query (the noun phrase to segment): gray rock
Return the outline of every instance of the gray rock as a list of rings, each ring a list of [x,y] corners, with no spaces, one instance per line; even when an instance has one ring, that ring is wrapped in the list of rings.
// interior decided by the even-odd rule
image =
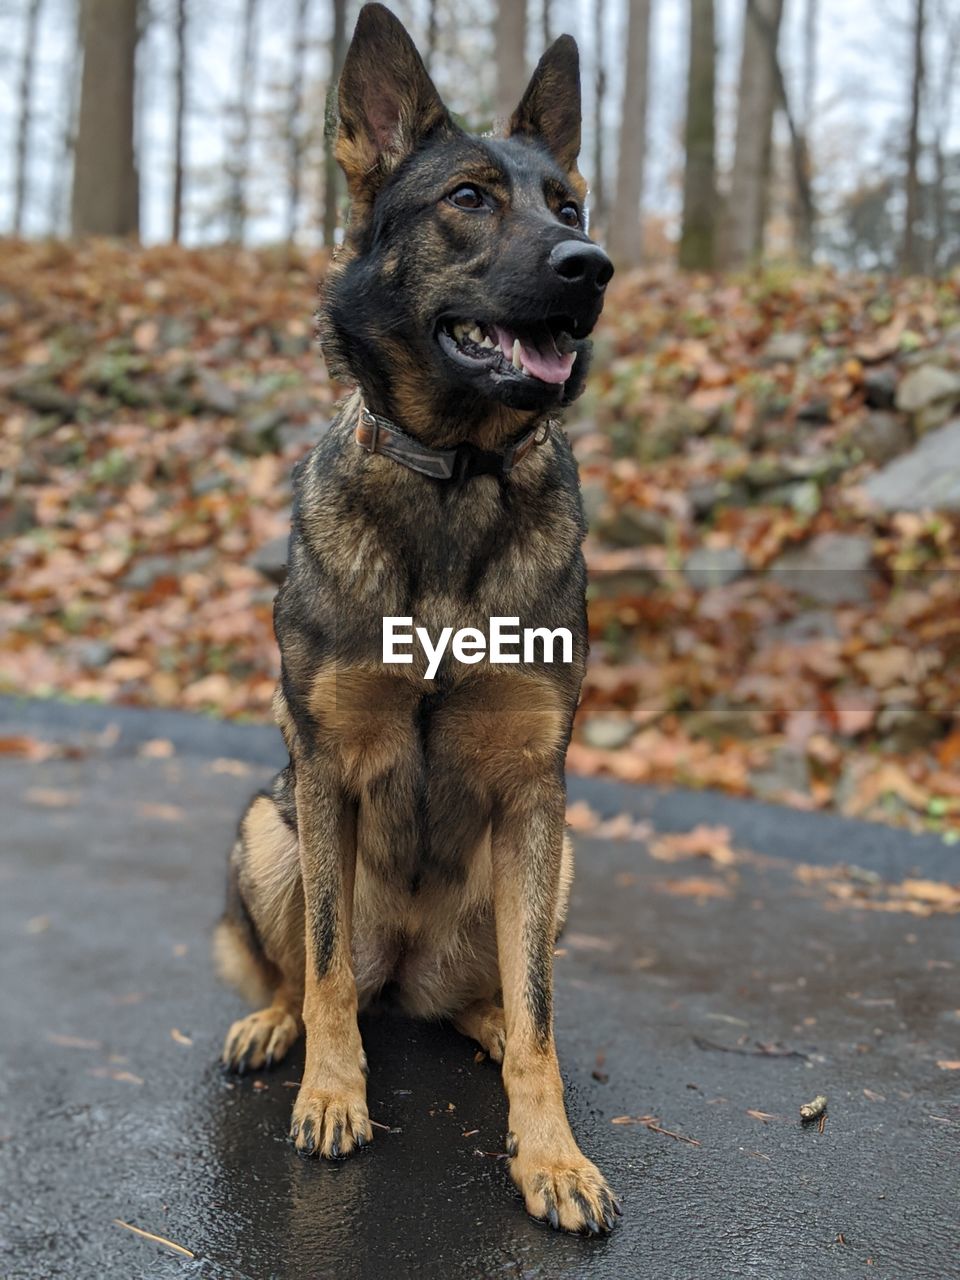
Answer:
[[[749,567],[746,557],[736,547],[702,547],[693,551],[687,559],[684,566],[684,573],[689,583],[697,590],[704,590],[725,585],[736,580],[747,572]]]
[[[702,519],[710,514],[715,508],[732,506],[741,507],[749,504],[749,495],[746,487],[738,482],[719,480],[693,483],[686,493],[695,518]]]
[[[800,360],[806,351],[807,343],[807,338],[805,334],[793,331],[774,334],[767,343],[764,354],[765,361],[771,363],[784,362],[793,363]]]
[[[897,390],[895,403],[897,408],[904,412],[915,413],[938,401],[945,400],[955,403],[960,400],[960,376],[932,364],[925,364],[912,370],[902,379]]]
[[[751,788],[757,798],[774,802],[789,792],[804,794],[809,791],[810,781],[810,767],[805,752],[793,747],[782,747],[775,752],[767,767],[756,771],[751,776]]]
[[[98,640],[86,640],[79,643],[74,650],[77,659],[85,666],[92,669],[102,668],[114,656],[114,648],[109,642]]]
[[[929,509],[960,513],[960,419],[956,419],[924,436],[911,451],[896,459],[867,481],[865,488],[867,496],[883,511],[919,511]]]
[[[691,737],[704,739],[717,745],[728,739],[741,739],[754,737],[757,731],[757,721],[756,708],[745,705],[719,703],[692,713],[683,719],[683,728]]]
[[[788,483],[796,477],[787,462],[781,458],[771,457],[761,457],[751,461],[746,468],[742,478],[752,490],[761,490]]]
[[[65,421],[75,418],[80,407],[80,399],[65,392],[53,382],[40,380],[24,380],[11,386],[10,395],[38,413],[53,415]]]
[[[831,450],[785,459],[785,465],[793,480],[814,480],[822,484],[828,484],[842,474],[849,464],[847,457],[838,451]]]
[[[897,369],[890,365],[881,365],[869,369],[864,373],[863,382],[865,401],[868,407],[876,409],[891,409],[895,403],[898,381]]]
[[[609,750],[614,750],[626,745],[634,735],[636,727],[631,720],[623,716],[599,715],[586,720],[582,730],[584,741],[591,747]]]
[[[696,415],[681,404],[673,404],[663,414],[648,425],[640,428],[635,439],[635,454],[642,461],[656,461],[681,453],[688,439],[702,433],[705,415]]]
[[[668,521],[659,513],[634,503],[625,503],[619,507],[607,506],[602,509],[595,524],[595,529],[599,536],[611,544],[624,547],[658,545],[665,541],[668,529]]]
[[[956,403],[952,398],[932,403],[919,410],[913,417],[913,425],[918,436],[925,435],[931,431],[944,425],[953,415]]]
[[[271,582],[281,585],[285,579],[287,570],[288,543],[289,539],[288,535],[281,535],[271,540],[265,544],[254,554],[249,563],[255,569]]]
[[[940,720],[926,708],[905,703],[892,703],[884,706],[877,716],[877,729],[883,740],[883,747],[898,753],[905,753],[921,749],[938,740],[943,735],[943,726]]]
[[[816,515],[821,506],[821,496],[818,484],[813,479],[775,487],[764,491],[763,498],[765,502],[790,507],[798,514],[808,516]]]
[[[239,420],[231,434],[230,444],[237,450],[248,455],[255,456],[277,451],[280,446],[279,429],[286,422],[287,416],[285,410],[279,407],[274,407]]]
[[[841,635],[835,613],[827,609],[806,609],[792,617],[767,627],[762,634],[762,643],[766,645],[786,644],[791,645],[819,639],[840,640]]]
[[[177,316],[170,316],[163,319],[160,326],[160,343],[165,349],[176,348],[191,348],[196,332],[196,325]]]
[[[876,411],[867,415],[854,431],[851,441],[867,461],[883,464],[907,450],[912,443],[912,436],[907,426],[899,416],[893,413],[884,411]]]
[[[799,421],[821,424],[831,422],[831,408],[829,399],[822,396],[816,396],[804,402],[798,407],[796,416]]]
[[[862,603],[869,601],[877,575],[871,568],[872,543],[870,538],[859,535],[825,533],[817,536],[806,544],[789,550],[776,559],[770,567],[771,576],[789,590],[823,604]]]
[[[120,585],[126,589],[139,590],[147,589],[160,578],[167,577],[179,578],[186,573],[200,571],[207,567],[213,557],[211,548],[199,548],[179,555],[150,555],[142,557],[135,561],[120,581]]]
[[[236,416],[240,406],[240,398],[235,390],[220,377],[208,370],[204,369],[199,372],[197,400],[205,411],[222,416]]]
[[[593,528],[601,521],[603,512],[608,500],[608,495],[606,487],[602,482],[594,480],[586,480],[581,487],[581,495],[585,519],[589,527]]]
[[[140,558],[133,564],[120,581],[121,587],[131,590],[143,590],[148,588],[158,579],[171,576],[176,577],[182,573],[184,568],[181,559],[175,556],[153,555]]]

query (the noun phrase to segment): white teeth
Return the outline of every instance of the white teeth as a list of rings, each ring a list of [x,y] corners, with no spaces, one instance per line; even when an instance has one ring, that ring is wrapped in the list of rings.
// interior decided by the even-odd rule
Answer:
[[[493,348],[495,344],[493,342],[489,335],[484,335],[480,343],[481,347],[488,348]]]
[[[512,363],[515,368],[522,371],[522,365],[520,353],[521,349],[521,345],[519,339],[515,337],[512,353]]]
[[[572,351],[572,357],[571,367],[576,361],[578,354],[579,354],[577,350]]]
[[[454,339],[458,342],[462,341],[463,336],[466,326],[462,324],[455,324],[452,328],[452,332]]]
[[[470,332],[470,338],[478,344],[482,344],[483,334],[479,326],[475,325]]]

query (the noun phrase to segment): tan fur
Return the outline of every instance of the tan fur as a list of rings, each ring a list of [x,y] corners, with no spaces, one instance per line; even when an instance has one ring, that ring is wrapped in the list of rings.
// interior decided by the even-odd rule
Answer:
[[[216,925],[213,937],[213,960],[216,971],[221,980],[237,989],[251,1004],[268,1005],[272,999],[276,977],[263,969],[251,952],[239,929],[231,921],[223,920]]]
[[[409,750],[413,732],[412,709],[419,694],[405,681],[380,670],[350,670],[322,669],[314,679],[309,700],[310,711],[327,736],[332,748],[339,752],[350,789],[356,794],[364,783],[400,759]]]

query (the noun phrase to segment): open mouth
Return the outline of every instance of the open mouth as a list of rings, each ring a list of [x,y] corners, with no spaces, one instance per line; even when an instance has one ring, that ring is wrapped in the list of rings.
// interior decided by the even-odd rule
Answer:
[[[526,327],[521,331],[498,324],[489,324],[475,320],[443,322],[438,330],[438,342],[445,353],[463,366],[486,371],[496,381],[507,379],[561,385],[570,377],[577,355],[571,331],[576,327],[572,321],[560,317],[535,326]]]

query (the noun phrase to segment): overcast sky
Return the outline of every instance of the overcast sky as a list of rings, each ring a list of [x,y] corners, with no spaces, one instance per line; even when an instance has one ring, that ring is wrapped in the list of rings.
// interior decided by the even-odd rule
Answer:
[[[892,152],[893,129],[905,116],[913,0],[820,0],[816,106],[815,157],[829,192],[850,186]],[[653,0],[647,208],[676,213],[685,87],[688,0]],[[237,59],[241,0],[195,0],[188,156],[189,166],[217,174],[224,161],[224,108],[234,95],[233,68]],[[65,71],[74,41],[70,0],[43,0],[27,231],[47,232],[60,161],[57,143],[65,109]],[[169,88],[172,48],[167,21],[172,0],[153,0],[155,17],[141,56],[142,229],[145,240],[163,240],[168,236],[171,151]],[[10,223],[16,86],[25,0],[0,0],[0,229]],[[718,84],[721,153],[730,152],[743,0],[717,0],[719,53]],[[256,107],[267,106],[271,84],[283,82],[294,0],[262,0],[259,36],[260,80]],[[613,171],[616,152],[626,0],[607,0],[608,22],[604,56],[608,72],[607,169]],[[258,146],[259,196],[265,211],[251,225],[251,238],[267,242],[281,234],[282,154],[263,138]],[[552,0],[554,33],[567,29],[580,40],[588,81],[584,87],[588,146],[594,22],[590,0]],[[802,27],[806,0],[787,0],[781,52],[788,81],[798,101],[803,52]],[[440,5],[446,22],[442,40],[480,40],[479,28],[471,33],[470,15],[481,25],[492,6],[483,0],[461,0]],[[491,58],[478,58],[478,83],[460,82],[448,90],[453,108],[470,115],[472,106],[493,87]],[[319,81],[324,77],[328,5],[317,0],[309,68]],[[192,204],[187,216],[187,239],[220,239],[223,225],[202,228]],[[424,0],[409,0],[391,6],[421,31]],[[530,58],[540,53],[538,2],[531,0]],[[931,0],[935,18],[939,4],[955,8],[960,0]],[[930,60],[936,65],[942,45],[931,39]]]

